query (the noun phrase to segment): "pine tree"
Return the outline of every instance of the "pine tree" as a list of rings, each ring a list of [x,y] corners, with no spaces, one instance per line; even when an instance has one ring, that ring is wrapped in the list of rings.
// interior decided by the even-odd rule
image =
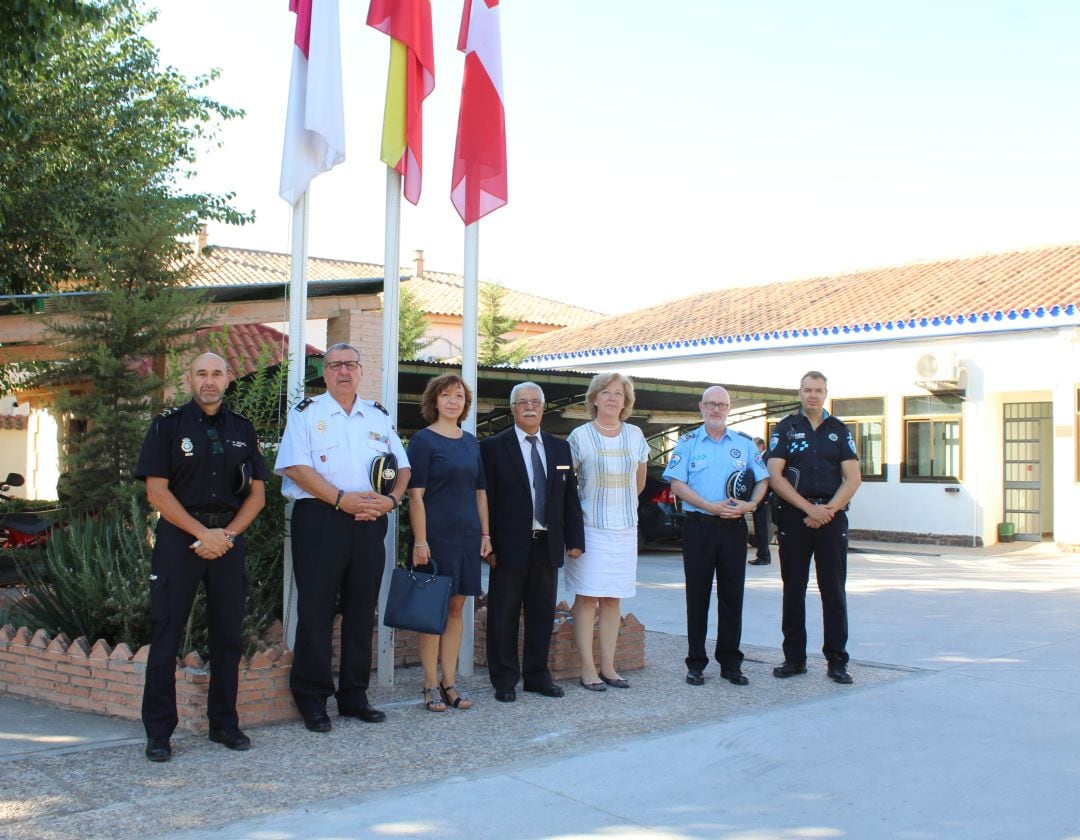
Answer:
[[[488,283],[479,285],[480,309],[478,320],[478,363],[486,365],[517,364],[526,357],[527,351],[521,344],[505,337],[506,333],[510,332],[516,328],[518,319],[503,313],[502,307],[506,289],[497,284]]]
[[[429,325],[424,312],[420,308],[412,291],[405,285],[401,285],[399,293],[399,335],[398,339],[399,359],[408,360],[420,359],[422,352],[435,342],[435,338],[427,336]]]

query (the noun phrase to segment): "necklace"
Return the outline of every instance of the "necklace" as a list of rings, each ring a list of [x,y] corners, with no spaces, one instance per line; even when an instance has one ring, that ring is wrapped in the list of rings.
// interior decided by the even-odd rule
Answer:
[[[614,426],[605,426],[600,423],[598,419],[593,421],[597,427],[602,430],[609,431],[614,431],[619,429],[621,424],[618,423]]]

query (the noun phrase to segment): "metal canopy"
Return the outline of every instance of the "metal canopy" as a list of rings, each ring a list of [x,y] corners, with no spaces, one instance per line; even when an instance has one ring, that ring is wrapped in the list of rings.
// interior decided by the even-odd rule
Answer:
[[[594,374],[589,372],[478,366],[477,393],[474,398],[477,410],[477,435],[482,438],[503,430],[512,424],[509,403],[510,392],[514,385],[526,381],[535,382],[543,389],[546,401],[543,428],[549,433],[564,437],[588,419],[583,398]],[[716,383],[659,379],[633,376],[636,400],[630,422],[641,427],[647,438],[675,428],[701,423],[698,405],[703,390]],[[428,425],[420,413],[420,398],[428,380],[446,373],[461,373],[458,365],[436,362],[403,361],[399,363],[398,394],[398,431],[406,436]],[[796,390],[722,383],[732,398],[731,423],[763,416],[789,412],[798,406]],[[314,389],[322,388],[321,357],[308,357],[309,382]]]

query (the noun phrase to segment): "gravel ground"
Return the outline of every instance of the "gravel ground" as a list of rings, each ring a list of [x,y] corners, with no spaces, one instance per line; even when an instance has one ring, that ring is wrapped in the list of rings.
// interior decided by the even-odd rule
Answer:
[[[685,685],[685,637],[646,631],[647,668],[623,674],[631,681],[631,689],[589,693],[572,681],[563,682],[567,697],[557,700],[519,691],[516,704],[496,703],[484,670],[462,683],[475,702],[472,710],[432,714],[420,706],[420,672],[417,667],[398,672],[398,685],[372,690],[371,701],[388,712],[387,722],[375,725],[334,717],[334,731],[326,736],[308,732],[297,722],[250,729],[254,747],[247,753],[231,752],[200,737],[183,733],[173,739],[173,761],[150,765],[140,747],[116,746],[0,764],[0,838],[119,838],[156,836],[219,826],[296,807],[449,777],[475,777],[491,771],[609,747],[627,739],[806,702],[839,693],[862,691],[920,674],[917,670],[852,662],[855,686],[837,686],[825,677],[825,661],[810,657],[808,675],[781,681],[771,677],[771,668],[782,660],[779,650],[744,646],[749,687],[735,687],[721,680],[715,663],[707,669],[705,687]]]

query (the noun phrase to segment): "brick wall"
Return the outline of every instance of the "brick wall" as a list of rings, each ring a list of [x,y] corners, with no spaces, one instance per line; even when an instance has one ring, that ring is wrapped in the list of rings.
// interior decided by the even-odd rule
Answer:
[[[71,641],[62,633],[51,639],[45,631],[0,626],[0,693],[68,708],[139,721],[148,645],[134,652],[123,642],[113,648],[101,639],[91,644],[83,637]],[[280,624],[271,629],[271,637],[278,639],[271,647],[241,660],[238,701],[241,726],[253,726],[299,718],[287,683],[293,654],[282,646]],[[176,685],[179,728],[204,734],[207,728],[205,705],[210,672],[200,656],[192,651],[177,664]],[[580,663],[574,643],[568,605],[559,603],[553,628],[549,666],[556,681],[578,676]],[[644,626],[631,613],[622,619],[615,664],[618,671],[636,670],[645,666]],[[395,631],[395,668],[419,664],[416,634],[410,631]],[[479,667],[486,666],[486,609],[476,610],[474,663]],[[334,657],[339,655],[340,616],[335,624]]]

